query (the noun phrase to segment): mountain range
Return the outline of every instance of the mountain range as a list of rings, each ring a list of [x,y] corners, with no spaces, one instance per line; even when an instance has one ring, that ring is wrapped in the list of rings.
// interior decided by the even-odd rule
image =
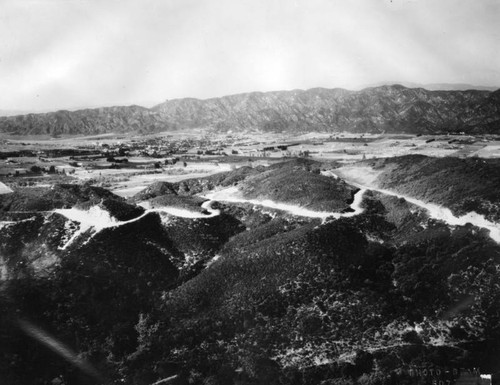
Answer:
[[[168,100],[151,108],[137,106],[107,107],[74,111],[60,111],[47,113],[0,117],[0,132],[17,135],[97,134],[115,132],[151,133],[172,130],[196,128],[209,128],[221,131],[238,131],[251,130],[297,132],[318,131],[331,132],[348,131],[352,132],[395,133],[413,133],[464,132],[472,134],[487,133],[500,133],[500,90],[464,90],[432,91],[421,88],[408,88],[401,85],[393,85],[367,88],[359,91],[351,91],[339,88],[333,89],[317,88],[302,90],[246,93],[202,100],[190,98]]]
[[[389,84],[399,84],[405,87],[410,88],[422,88],[426,90],[435,91],[449,91],[453,90],[457,91],[464,90],[479,90],[496,91],[499,87],[492,86],[476,85],[471,84],[467,83],[425,83],[427,84],[410,82],[398,81],[385,81],[381,82],[369,84],[356,88],[361,89],[372,87],[376,87],[383,86]]]

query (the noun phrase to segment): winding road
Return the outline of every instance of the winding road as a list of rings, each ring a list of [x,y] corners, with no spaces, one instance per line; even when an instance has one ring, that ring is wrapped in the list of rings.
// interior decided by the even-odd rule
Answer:
[[[329,218],[338,219],[344,217],[352,217],[360,214],[364,211],[362,204],[365,191],[370,190],[404,199],[413,204],[427,210],[430,217],[443,221],[452,226],[469,224],[489,230],[490,237],[500,244],[500,225],[487,220],[481,215],[473,212],[457,217],[447,208],[392,191],[379,188],[374,185],[364,185],[344,175],[338,175],[332,171],[324,171],[323,175],[335,178],[341,178],[350,184],[360,189],[354,196],[349,212],[337,212],[315,211],[296,205],[268,200],[245,199],[241,196],[237,186],[210,192],[201,197],[208,199],[201,206],[206,212],[191,211],[187,209],[169,206],[152,208],[148,201],[139,203],[141,207],[145,208],[145,212],[136,218],[125,221],[120,221],[110,215],[109,212],[96,205],[87,210],[81,210],[76,208],[66,209],[57,209],[53,211],[65,217],[71,221],[79,224],[78,229],[65,239],[64,245],[59,248],[63,250],[69,246],[81,235],[89,230],[92,230],[91,238],[103,229],[117,227],[138,221],[151,212],[162,213],[178,217],[194,219],[202,219],[214,217],[221,214],[220,210],[212,209],[212,203],[216,201],[232,203],[246,203],[283,211],[293,215],[311,218],[319,218],[325,220]],[[14,222],[0,222],[0,228],[14,224]],[[72,225],[67,225],[69,231]]]
[[[246,199],[240,196],[239,191],[237,187],[231,187],[222,190],[214,191],[202,196],[210,201],[216,201],[232,203],[247,203],[287,212],[294,215],[312,218],[319,218],[324,219],[333,217],[337,219],[343,217],[351,217],[359,214],[363,212],[363,208],[361,206],[365,189],[361,189],[355,194],[353,202],[350,206],[352,211],[344,213],[321,211],[315,211],[296,205],[267,200]]]
[[[211,202],[207,201],[202,204],[202,208],[208,211],[209,214],[202,213],[174,207],[150,208],[149,202],[142,202],[138,205],[146,209],[144,213],[137,217],[126,221],[120,221],[110,215],[109,212],[96,205],[87,210],[82,210],[74,208],[68,209],[56,209],[54,212],[64,216],[71,221],[79,223],[79,229],[75,231],[60,249],[64,250],[69,246],[82,234],[91,229],[93,230],[92,237],[103,229],[117,227],[138,221],[151,212],[159,213],[163,213],[179,217],[195,219],[198,218],[208,218],[220,215],[220,210],[211,209]]]
[[[427,202],[402,194],[389,190],[379,188],[373,185],[368,186],[361,184],[354,180],[351,180],[344,175],[340,176],[331,171],[327,171],[323,174],[336,178],[340,177],[348,183],[361,189],[376,191],[386,195],[394,196],[399,198],[403,198],[407,201],[422,208],[426,209],[430,217],[443,221],[449,225],[454,226],[463,226],[469,223],[475,226],[489,230],[489,234],[492,239],[498,243],[500,243],[500,224],[493,222],[487,220],[484,216],[474,212],[470,212],[462,216],[458,217],[453,214],[450,209],[439,205]]]
[[[363,208],[361,206],[365,189],[361,189],[355,194],[353,202],[350,206],[351,210],[343,213],[335,212],[315,211],[296,205],[277,202],[269,200],[258,200],[246,199],[239,196],[236,186],[226,189],[215,191],[203,196],[207,200],[200,206],[209,213],[207,214],[180,208],[167,206],[158,208],[151,208],[150,203],[146,201],[138,204],[146,209],[143,214],[133,219],[126,221],[120,221],[110,215],[109,212],[96,205],[87,210],[83,210],[75,208],[67,209],[57,209],[53,212],[62,215],[71,221],[79,223],[79,227],[69,238],[65,239],[64,245],[59,248],[65,250],[81,235],[85,233],[89,230],[93,230],[90,238],[104,229],[117,227],[138,221],[151,212],[162,213],[178,217],[194,219],[204,219],[214,217],[220,215],[220,210],[214,209],[211,206],[214,201],[234,203],[248,203],[260,206],[284,211],[294,215],[312,218],[319,218],[324,220],[330,218],[352,217],[363,212]]]

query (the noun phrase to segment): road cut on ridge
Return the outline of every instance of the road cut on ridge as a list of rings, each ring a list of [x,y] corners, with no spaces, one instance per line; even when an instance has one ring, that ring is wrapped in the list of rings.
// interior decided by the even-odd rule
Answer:
[[[361,214],[363,211],[362,204],[364,189],[360,189],[354,196],[350,211],[341,213],[337,212],[317,211],[312,210],[296,205],[265,200],[246,199],[239,196],[239,191],[235,186],[225,189],[211,192],[202,196],[208,200],[200,206],[209,213],[198,212],[176,207],[168,206],[152,208],[149,202],[140,202],[138,205],[146,209],[143,214],[133,219],[126,221],[120,221],[115,218],[107,211],[96,205],[86,210],[76,208],[64,209],[56,209],[54,212],[64,216],[71,221],[79,223],[79,229],[74,232],[60,249],[65,250],[81,235],[92,229],[92,237],[103,229],[117,227],[134,222],[139,220],[151,212],[168,214],[178,217],[194,219],[202,219],[214,217],[220,215],[220,210],[212,209],[212,202],[217,201],[232,203],[248,203],[287,212],[294,215],[311,218],[319,218],[324,220],[328,218],[333,218],[338,219],[344,217],[352,217]]]
[[[328,175],[335,178],[342,178],[348,183],[361,189],[377,191],[384,194],[394,196],[399,198],[403,198],[407,201],[428,211],[430,217],[443,221],[449,225],[454,226],[463,226],[469,223],[475,226],[489,230],[489,234],[492,239],[498,243],[500,243],[500,224],[487,220],[484,216],[474,212],[470,212],[462,216],[458,217],[453,214],[450,209],[433,203],[425,202],[419,199],[415,198],[389,190],[376,187],[375,185],[366,185],[358,183],[354,178],[351,181],[346,171],[338,174],[331,170],[329,171],[323,172],[323,175]]]
[[[150,208],[149,202],[142,202],[138,205],[146,209],[144,213],[137,217],[126,221],[119,221],[108,212],[97,205],[93,206],[86,210],[76,208],[64,209],[56,209],[54,212],[64,216],[71,221],[79,223],[80,227],[66,242],[60,249],[64,250],[69,246],[82,234],[92,229],[94,235],[104,229],[109,228],[117,227],[138,221],[151,212],[160,213],[164,213],[179,217],[195,219],[200,218],[208,218],[220,215],[220,210],[211,209],[211,201],[203,202],[201,207],[206,210],[208,214],[188,210],[175,207],[168,206],[156,208]]]
[[[204,198],[214,201],[233,203],[246,203],[278,210],[284,211],[297,216],[326,219],[327,218],[333,218],[338,219],[342,217],[350,217],[361,214],[364,211],[361,205],[365,189],[361,189],[354,195],[354,199],[350,207],[352,211],[342,213],[338,212],[318,211],[309,209],[296,205],[285,203],[277,202],[267,199],[262,200],[242,198],[237,187],[230,187],[222,190],[213,191],[202,196]]]

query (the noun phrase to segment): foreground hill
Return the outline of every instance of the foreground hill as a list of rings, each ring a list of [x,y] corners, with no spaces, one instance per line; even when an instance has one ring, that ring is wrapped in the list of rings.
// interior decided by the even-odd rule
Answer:
[[[275,202],[289,203],[318,211],[329,211],[340,212],[348,208],[348,203],[352,202],[356,189],[342,181],[326,177],[320,174],[320,167],[319,163],[301,159],[286,162],[271,166],[258,174],[250,176],[238,184],[238,189],[245,198],[259,201],[268,199]]]
[[[330,178],[320,174],[321,163],[305,159],[295,159],[267,167],[260,167],[256,168],[244,167],[234,170],[196,179],[190,179],[177,183],[157,182],[135,195],[131,200],[137,202],[152,199],[151,203],[168,202],[188,207],[192,200],[186,201],[183,197],[207,192],[211,190],[237,186],[237,195],[243,199],[259,201],[268,200],[285,204],[291,204],[318,211],[328,211],[341,212],[347,209],[358,189],[348,185],[343,181]]]
[[[356,165],[338,168],[339,174],[357,180],[363,184],[367,181],[367,175],[373,179],[367,183],[429,202],[441,205],[452,210],[455,215],[461,216],[472,211],[485,216],[489,221],[500,222],[500,159],[492,159],[468,158],[463,159],[454,157],[444,158],[437,158],[420,155],[411,155],[377,160],[360,162]]]
[[[292,204],[306,205],[310,191],[299,183],[305,181],[314,187],[315,201],[326,203],[328,208],[342,210],[356,188],[341,180],[316,173],[324,166],[302,158],[264,168],[247,168],[177,183],[156,183],[127,201],[93,187],[60,185],[37,192],[41,202],[36,205],[21,204],[29,192],[22,190],[4,197],[0,239],[0,377],[5,384],[52,383],[88,384],[267,385],[386,385],[419,383],[410,373],[415,368],[451,369],[480,367],[484,373],[500,372],[500,246],[483,230],[470,224],[453,226],[432,218],[426,210],[400,198],[367,189],[362,196],[362,210],[355,215],[323,218],[303,216],[243,201],[212,201],[210,209],[199,195],[232,189],[252,197],[282,199]],[[380,161],[381,173],[401,177],[417,163],[435,161],[407,158],[397,159],[397,166]],[[169,206],[189,211],[193,216],[172,215],[154,211]],[[462,183],[459,178],[448,178],[446,185],[455,189]],[[57,199],[49,207],[48,197],[68,200],[65,209]],[[97,220],[93,226],[84,227],[88,218]],[[299,180],[294,187],[283,182],[290,179]],[[155,208],[146,212],[137,202]],[[428,377],[429,383],[447,378]],[[54,351],[62,343],[68,348]]]
[[[71,112],[61,111],[44,114],[33,114],[0,118],[0,131],[15,134],[93,134],[111,132],[128,132],[132,131],[151,132],[200,127],[224,130],[309,131],[396,132],[423,133],[463,131],[469,133],[500,133],[500,91],[473,90],[449,91],[431,91],[420,88],[408,88],[398,85],[368,88],[360,91],[317,88],[306,90],[283,91],[262,93],[256,92],[202,100],[190,98],[170,100],[149,109],[136,106],[92,109]]]

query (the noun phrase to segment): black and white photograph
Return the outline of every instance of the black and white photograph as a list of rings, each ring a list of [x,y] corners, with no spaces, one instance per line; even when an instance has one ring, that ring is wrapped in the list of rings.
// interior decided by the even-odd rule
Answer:
[[[500,0],[0,0],[0,385],[500,385]]]

